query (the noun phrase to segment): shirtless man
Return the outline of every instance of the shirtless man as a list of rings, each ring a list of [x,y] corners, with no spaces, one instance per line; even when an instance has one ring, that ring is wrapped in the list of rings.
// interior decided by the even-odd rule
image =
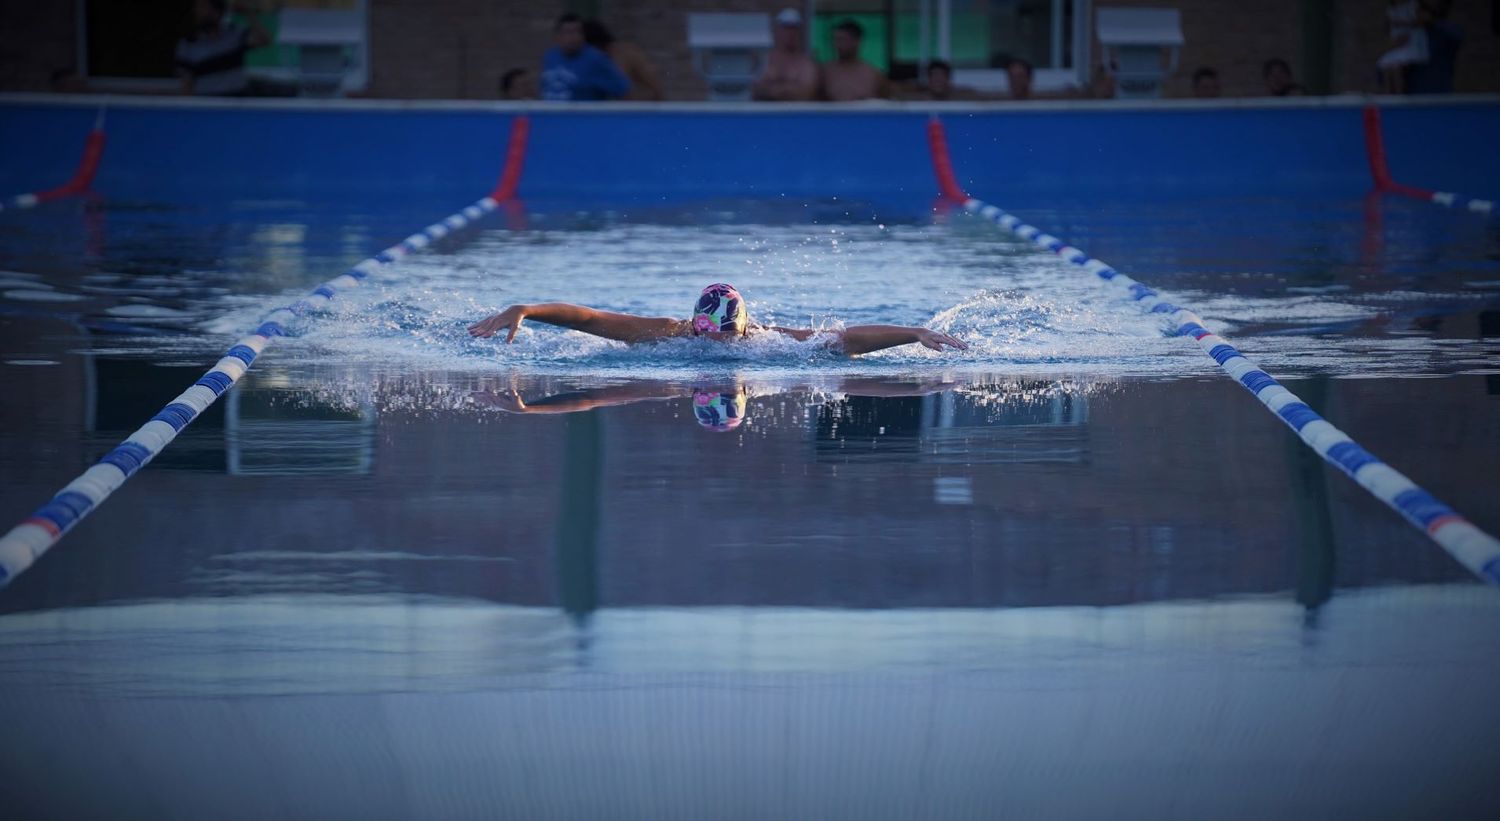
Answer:
[[[926,99],[938,101],[982,100],[982,95],[970,88],[956,85],[952,82],[952,68],[950,63],[942,60],[931,60],[927,66]]]
[[[232,10],[245,16],[249,27],[225,23],[226,12],[229,8],[227,0],[197,0],[193,5],[193,32],[177,43],[175,57],[178,75],[181,81],[181,93],[191,95],[228,96],[244,96],[253,93],[253,84],[244,71],[245,52],[271,44],[272,38],[259,23],[257,10],[237,3]]]
[[[634,43],[617,40],[609,29],[597,20],[585,20],[584,25],[584,38],[587,43],[613,60],[629,81],[630,87],[623,99],[638,101],[660,101],[664,99],[659,73],[643,49]]]
[[[1263,77],[1268,93],[1274,96],[1299,96],[1305,94],[1303,86],[1295,81],[1290,65],[1286,60],[1279,58],[1273,58],[1266,61],[1263,66]]]
[[[891,94],[889,81],[879,70],[859,58],[859,51],[864,29],[854,20],[845,20],[837,25],[833,32],[835,60],[822,65],[821,98],[832,101],[850,101],[874,98],[889,98]]]
[[[1034,73],[1032,65],[1026,60],[1019,58],[1013,58],[1006,65],[1007,76],[1011,99],[1018,100],[1026,100],[1033,99],[1033,85]]]
[[[967,344],[951,336],[928,328],[891,325],[862,325],[831,331],[751,325],[745,303],[738,291],[728,284],[718,283],[705,288],[696,302],[692,320],[663,317],[645,317],[605,311],[564,303],[523,304],[513,305],[468,327],[471,336],[488,338],[505,331],[507,343],[512,343],[525,318],[627,343],[656,342],[671,338],[696,336],[726,342],[765,332],[775,332],[803,341],[819,337],[831,349],[852,356],[907,344],[919,343],[928,348],[941,351],[945,346],[959,350],[967,350]]]
[[[802,17],[796,9],[786,8],[777,15],[773,32],[773,50],[769,53],[766,70],[752,87],[753,99],[763,101],[809,101],[816,98],[818,91],[818,67],[804,49]]]

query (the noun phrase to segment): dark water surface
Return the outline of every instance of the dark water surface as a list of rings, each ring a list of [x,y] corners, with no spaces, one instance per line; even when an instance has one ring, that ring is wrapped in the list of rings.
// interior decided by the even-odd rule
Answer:
[[[544,209],[461,236],[275,343],[245,379],[0,597],[0,799],[20,817],[1306,817],[1468,817],[1489,804],[1499,734],[1500,600],[1427,539],[1318,458],[1204,356],[1061,264],[972,221],[877,215],[824,202],[803,213],[715,205],[631,215]],[[1306,205],[1297,221],[1260,202],[1214,209],[1167,203],[1115,211],[1013,209],[1193,308],[1337,426],[1490,532],[1500,531],[1499,240],[1494,228],[1435,209],[1338,202]],[[257,316],[445,210],[364,213],[294,202],[246,201],[226,221],[188,208],[119,202],[0,219],[0,522],[16,522],[187,387]],[[946,325],[975,344],[963,357],[905,350],[848,363],[797,346],[620,348],[542,328],[507,349],[466,339],[464,322],[511,301],[553,298],[671,314],[712,279],[735,281],[759,315],[781,322],[894,321]]]

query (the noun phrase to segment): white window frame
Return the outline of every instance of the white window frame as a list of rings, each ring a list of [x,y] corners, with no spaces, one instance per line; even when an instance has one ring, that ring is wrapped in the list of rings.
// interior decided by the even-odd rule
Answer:
[[[75,70],[79,78],[87,80],[90,91],[137,93],[177,93],[183,82],[177,77],[156,78],[94,76],[89,72],[88,57],[87,0],[75,0]],[[356,0],[356,6],[362,17],[363,43],[358,47],[355,62],[346,78],[343,91],[361,91],[368,87],[371,63],[370,42],[370,0]],[[273,68],[267,75],[282,79]],[[258,71],[252,68],[247,70],[254,76]]]
[[[1053,66],[1035,66],[1034,87],[1037,92],[1056,92],[1088,85],[1092,63],[1092,0],[1052,0],[1051,52],[1054,60]],[[919,7],[919,65],[924,66],[933,58],[951,60],[952,0],[921,0]],[[988,92],[1005,92],[1009,90],[1008,76],[1004,68],[967,69],[955,68],[953,74],[954,83]],[[1065,40],[1069,35],[1064,26],[1064,12],[1070,2],[1073,9],[1072,53],[1076,64],[1070,68],[1059,65]],[[936,24],[936,55],[929,54],[927,49],[929,26]]]

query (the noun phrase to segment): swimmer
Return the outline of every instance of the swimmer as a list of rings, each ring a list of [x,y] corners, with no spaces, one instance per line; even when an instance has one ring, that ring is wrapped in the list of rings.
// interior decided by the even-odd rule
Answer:
[[[660,341],[671,338],[697,336],[720,341],[727,341],[765,332],[775,332],[802,341],[818,337],[826,338],[827,347],[852,356],[908,344],[920,344],[933,350],[953,349],[966,350],[968,344],[947,334],[927,328],[892,325],[858,325],[835,331],[824,331],[752,325],[743,299],[737,290],[728,284],[718,283],[705,288],[697,301],[691,320],[662,317],[643,317],[563,303],[520,304],[511,306],[470,326],[468,330],[472,337],[490,338],[507,329],[506,342],[511,344],[524,319],[529,319],[631,344]]]

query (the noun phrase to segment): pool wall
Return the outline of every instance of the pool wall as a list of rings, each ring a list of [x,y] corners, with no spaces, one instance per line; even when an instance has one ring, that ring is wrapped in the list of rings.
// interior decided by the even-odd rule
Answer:
[[[434,194],[466,201],[492,185],[503,163],[510,124],[524,112],[533,124],[521,194],[525,198],[585,199],[594,202],[753,197],[926,199],[936,193],[923,125],[934,112],[945,122],[960,183],[972,192],[1007,204],[1048,198],[1290,194],[1356,196],[1370,187],[1361,121],[1362,97],[1288,101],[1164,102],[1148,106],[1112,103],[860,108],[686,105],[577,107],[455,103],[232,101],[0,95],[0,192],[11,194],[56,186],[70,177],[99,106],[108,105],[108,151],[94,188],[107,196],[160,202],[284,192],[307,196]],[[1381,101],[1392,172],[1400,182],[1482,196],[1500,195],[1500,97],[1463,97],[1434,102]]]

